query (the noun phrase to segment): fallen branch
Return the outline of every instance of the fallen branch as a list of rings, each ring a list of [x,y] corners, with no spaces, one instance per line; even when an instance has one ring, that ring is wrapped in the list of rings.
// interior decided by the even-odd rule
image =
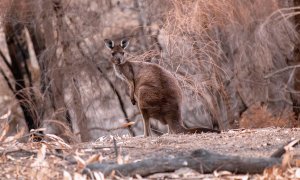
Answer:
[[[282,157],[283,154],[286,153],[286,148],[289,147],[294,147],[299,144],[300,144],[300,139],[296,139],[296,140],[291,141],[286,144],[282,146],[273,153],[270,157],[274,157],[278,158]]]
[[[238,173],[244,174],[248,173],[252,174],[257,173],[262,173],[265,168],[281,164],[281,158],[251,158],[236,156],[223,155],[207,151],[203,149],[193,151],[190,155],[184,156],[179,156],[172,158],[167,157],[153,158],[131,163],[119,165],[117,164],[110,164],[98,163],[87,165],[83,173],[87,173],[93,171],[101,171],[105,176],[109,176],[113,172],[120,176],[133,176],[137,174],[144,176],[150,175],[155,173],[170,172],[174,171],[181,168],[186,167],[193,169],[201,173],[211,173],[216,170],[220,171],[223,170]]]

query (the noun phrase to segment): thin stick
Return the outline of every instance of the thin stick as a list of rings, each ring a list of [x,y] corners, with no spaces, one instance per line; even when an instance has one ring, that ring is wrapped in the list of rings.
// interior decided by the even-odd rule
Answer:
[[[300,68],[300,65],[296,65],[292,66],[288,66],[284,68],[278,70],[266,75],[266,76],[263,77],[266,79],[267,79],[271,77],[276,74],[280,73],[284,73],[282,72],[287,71],[291,69]]]

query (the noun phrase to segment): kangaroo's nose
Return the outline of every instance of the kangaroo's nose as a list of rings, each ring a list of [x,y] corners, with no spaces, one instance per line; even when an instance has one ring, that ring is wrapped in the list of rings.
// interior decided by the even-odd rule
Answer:
[[[115,59],[116,63],[121,63],[121,58],[117,57]]]

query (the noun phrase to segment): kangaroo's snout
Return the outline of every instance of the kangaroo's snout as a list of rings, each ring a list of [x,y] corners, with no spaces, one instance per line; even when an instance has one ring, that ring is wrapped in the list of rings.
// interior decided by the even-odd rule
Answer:
[[[113,63],[118,64],[123,64],[125,61],[124,54],[116,53],[118,54],[113,55],[115,54],[111,55],[113,56]]]

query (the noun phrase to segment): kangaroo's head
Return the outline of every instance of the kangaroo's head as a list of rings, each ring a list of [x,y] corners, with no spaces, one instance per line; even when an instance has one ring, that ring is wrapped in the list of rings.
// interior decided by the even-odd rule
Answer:
[[[126,39],[121,40],[120,44],[116,44],[111,40],[109,39],[105,39],[104,41],[107,48],[111,50],[112,57],[111,59],[112,63],[116,64],[117,65],[124,64],[126,62],[125,53],[125,49],[128,45],[130,40]]]

